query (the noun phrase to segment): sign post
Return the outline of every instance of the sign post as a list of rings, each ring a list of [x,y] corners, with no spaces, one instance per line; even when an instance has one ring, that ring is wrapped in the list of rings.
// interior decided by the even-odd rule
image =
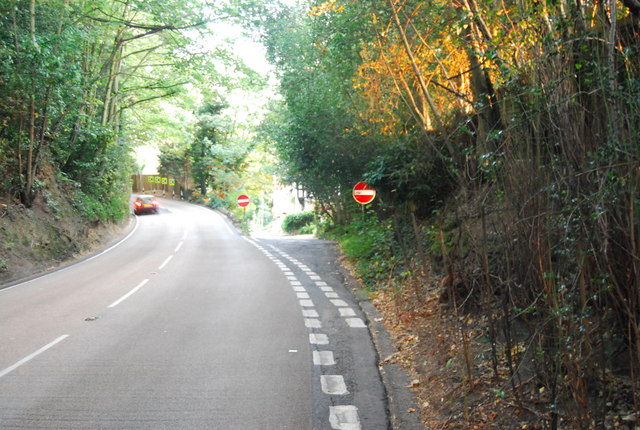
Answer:
[[[250,198],[246,195],[242,194],[244,195],[240,195],[237,199],[237,203],[240,207],[245,208],[249,205],[250,201]]]
[[[375,198],[376,194],[376,190],[370,187],[364,182],[358,182],[354,187],[352,193],[353,196],[356,201],[361,204],[364,205],[371,203]]]
[[[246,218],[246,207],[250,204],[250,200],[249,196],[243,194],[237,197],[237,204],[241,207],[243,208],[243,213]]]

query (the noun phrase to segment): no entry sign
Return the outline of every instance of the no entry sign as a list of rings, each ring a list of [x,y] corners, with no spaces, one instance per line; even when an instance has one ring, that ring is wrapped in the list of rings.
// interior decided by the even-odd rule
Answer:
[[[369,187],[365,182],[359,182],[354,186],[352,194],[354,198],[358,203],[363,204],[367,204],[371,203],[374,199],[376,195],[376,190]]]
[[[244,195],[240,195],[237,199],[237,204],[241,207],[246,207],[249,205],[250,199],[248,196],[243,194]]]

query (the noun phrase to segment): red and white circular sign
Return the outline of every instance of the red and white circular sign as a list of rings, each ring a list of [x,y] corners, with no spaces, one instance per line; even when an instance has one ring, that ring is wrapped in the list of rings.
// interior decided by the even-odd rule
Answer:
[[[365,182],[359,182],[354,186],[352,194],[354,198],[358,203],[363,204],[367,204],[371,203],[374,199],[376,195],[376,190],[369,187]]]
[[[250,202],[250,198],[246,195],[242,194],[244,195],[240,195],[237,199],[237,203],[240,207],[244,207],[243,208],[248,206]]]

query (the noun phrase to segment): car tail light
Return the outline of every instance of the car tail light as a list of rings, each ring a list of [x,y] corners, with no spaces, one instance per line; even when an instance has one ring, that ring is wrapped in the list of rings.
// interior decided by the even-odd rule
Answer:
[[[135,201],[134,204],[136,207],[141,207],[142,205],[143,204],[139,201]]]

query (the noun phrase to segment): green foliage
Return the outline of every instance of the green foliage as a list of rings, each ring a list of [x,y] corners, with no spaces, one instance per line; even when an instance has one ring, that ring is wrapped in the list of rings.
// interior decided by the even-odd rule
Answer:
[[[475,304],[487,315],[492,331],[517,336],[507,331],[515,319],[527,323],[529,348],[545,352],[534,356],[537,377],[554,395],[548,427],[558,425],[560,408],[571,412],[562,419],[578,428],[587,428],[594,422],[604,422],[603,411],[593,411],[589,406],[600,401],[585,388],[595,386],[616,389],[607,374],[615,360],[610,345],[602,346],[600,339],[613,339],[629,359],[628,367],[619,370],[629,379],[640,373],[640,332],[627,323],[640,320],[640,265],[638,228],[640,76],[636,9],[628,1],[604,7],[599,2],[521,2],[496,9],[494,2],[360,2],[336,0],[314,2],[310,11],[280,9],[260,21],[271,58],[280,75],[283,102],[264,125],[279,154],[284,179],[303,185],[316,198],[320,212],[329,213],[338,227],[333,232],[369,287],[390,278],[401,281],[403,273],[431,272],[425,266],[412,264],[413,256],[425,252],[432,258],[435,271],[455,277],[462,296],[458,303]],[[363,218],[351,212],[350,188],[361,179],[378,188],[377,215]],[[507,345],[504,358],[494,349],[494,364],[507,359],[512,370],[519,367]],[[410,220],[395,223],[395,237],[390,219]],[[499,391],[499,399],[512,393]],[[635,387],[634,403],[640,398]]]
[[[442,159],[432,156],[424,143],[418,139],[413,139],[412,135],[391,144],[387,144],[381,149],[380,154],[367,165],[367,172],[363,175],[363,179],[374,188],[378,190],[386,203],[394,206],[411,205],[420,217],[431,215],[433,211],[442,207],[443,203],[451,193],[455,191],[454,176]]]
[[[210,190],[214,190],[220,199],[224,199],[228,194],[234,191],[240,181],[240,173],[245,166],[245,160],[252,146],[251,142],[244,139],[232,139],[229,123],[223,113],[228,106],[223,103],[211,103],[202,107],[199,113],[194,140],[188,148],[185,154],[189,157],[193,177],[200,189],[201,195],[206,195]]]
[[[315,213],[312,211],[306,211],[308,212],[303,212],[291,214],[287,215],[283,221],[282,226],[283,231],[290,234],[308,232],[312,230],[310,229],[315,221],[316,217]]]
[[[229,209],[230,205],[228,201],[214,194],[208,194],[206,202],[205,200],[201,201],[207,205],[205,206],[207,206],[213,209]]]
[[[281,90],[285,101],[268,119],[263,128],[276,147],[281,164],[281,173],[287,182],[301,184],[321,203],[327,214],[334,215],[346,204],[343,197],[365,173],[365,167],[375,156],[378,151],[375,140],[358,132],[353,126],[360,121],[352,107],[351,78],[358,65],[358,46],[363,35],[362,17],[357,14],[335,18],[346,25],[338,30],[323,18],[310,15],[303,10],[283,9],[262,23],[269,56],[281,74]]]
[[[327,232],[328,236],[333,238],[339,242],[344,253],[354,264],[358,275],[369,289],[375,289],[390,278],[390,274],[395,273],[397,269],[397,247],[394,236],[392,220],[381,221],[373,211],[368,212],[357,215],[350,224],[337,227]]]
[[[212,13],[213,9],[203,9],[199,2],[172,1],[170,6],[163,2],[133,2],[126,5],[108,0],[93,0],[80,4],[66,1],[34,2],[15,0],[0,4],[0,139],[0,173],[4,179],[0,192],[19,198],[28,207],[42,189],[37,187],[44,160],[70,180],[79,183],[85,205],[78,206],[91,219],[118,219],[124,216],[122,200],[128,191],[126,184],[131,165],[128,147],[137,141],[155,137],[131,126],[139,126],[138,118],[148,119],[148,115],[128,115],[129,111],[150,102],[177,94],[186,82],[184,75],[194,57],[183,48],[189,43],[182,30],[205,23],[204,13]]]

